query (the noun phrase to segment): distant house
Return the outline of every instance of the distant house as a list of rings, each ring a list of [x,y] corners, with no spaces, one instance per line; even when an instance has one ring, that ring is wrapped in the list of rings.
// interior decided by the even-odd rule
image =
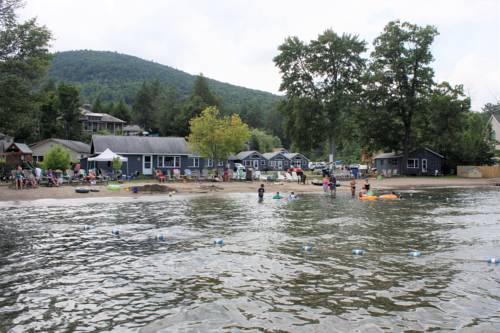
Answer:
[[[308,169],[309,163],[309,159],[303,155],[299,153],[285,153],[284,156],[290,161],[290,165],[295,167],[299,167],[303,169]]]
[[[6,159],[6,164],[12,167],[19,165],[23,165],[26,163],[32,164],[33,160],[32,155],[32,151],[25,143],[19,143],[13,142],[4,147],[3,155]]]
[[[257,170],[265,170],[267,166],[267,161],[265,157],[257,151],[242,151],[235,155],[230,157],[229,158],[230,167],[234,169],[235,163],[239,163],[247,167],[251,167]]]
[[[84,132],[95,133],[102,131],[106,131],[114,135],[123,133],[123,128],[126,124],[126,122],[122,120],[108,114],[102,113],[95,113],[91,111],[88,105],[83,105],[85,106],[79,109],[82,115],[80,119],[82,123]]]
[[[37,162],[43,162],[44,158],[46,154],[53,146],[57,145],[61,145],[69,151],[70,155],[71,161],[79,161],[83,158],[88,157],[90,153],[90,145],[79,141],[67,140],[60,139],[54,138],[49,138],[30,145],[33,152],[33,160]]]
[[[376,170],[380,174],[389,176],[394,175],[400,175],[404,174],[403,163],[406,163],[406,175],[415,175],[420,176],[442,174],[442,166],[444,157],[442,155],[427,148],[423,148],[412,152],[408,155],[408,159],[404,162],[402,153],[384,153],[374,156]]]
[[[137,136],[142,134],[143,132],[143,130],[137,125],[128,125],[123,127],[123,135],[130,136]]]
[[[289,168],[290,166],[290,160],[286,157],[284,153],[277,151],[278,152],[264,153],[263,156],[267,161],[267,170],[284,170]]]
[[[99,154],[108,149],[115,153],[128,158],[128,173],[133,174],[137,173],[145,175],[152,175],[156,169],[160,169],[170,175],[173,169],[179,169],[184,173],[186,169],[192,170],[200,170],[205,167],[202,159],[190,150],[185,139],[181,137],[162,137],[130,136],[94,135],[91,142],[90,149],[91,156]],[[111,162],[104,165],[98,167],[110,171],[112,170]],[[81,160],[83,169],[88,167],[87,157]],[[125,163],[121,169],[125,173],[127,169]]]
[[[491,126],[492,131],[491,132],[491,139],[496,140],[495,147],[496,150],[500,150],[500,115],[494,114],[490,117],[490,118],[488,122]]]

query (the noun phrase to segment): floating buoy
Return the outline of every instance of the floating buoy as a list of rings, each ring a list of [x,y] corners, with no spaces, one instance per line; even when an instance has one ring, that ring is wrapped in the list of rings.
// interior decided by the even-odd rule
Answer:
[[[313,250],[313,246],[311,245],[303,245],[301,248],[302,251],[311,252]]]
[[[500,262],[500,258],[492,257],[490,258],[488,258],[487,262],[491,264],[499,264]]]
[[[362,255],[364,254],[364,250],[362,249],[353,249],[352,252],[353,255]]]
[[[215,245],[224,245],[224,240],[222,239],[215,239],[214,242]]]
[[[96,227],[92,225],[84,225],[83,228],[83,230],[88,230],[93,229]]]
[[[166,235],[164,234],[158,234],[157,236],[156,234],[156,239],[159,241],[165,241],[166,239]]]
[[[421,252],[419,251],[411,251],[409,254],[409,256],[414,257],[419,257],[421,256]]]
[[[115,235],[119,235],[120,234],[120,230],[118,229],[112,229],[112,234]]]

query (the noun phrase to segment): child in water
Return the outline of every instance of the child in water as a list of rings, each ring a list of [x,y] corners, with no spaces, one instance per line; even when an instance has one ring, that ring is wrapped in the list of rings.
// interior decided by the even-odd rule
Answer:
[[[291,192],[289,195],[288,199],[291,200],[295,200],[297,198],[295,194],[293,193],[295,192]]]
[[[260,188],[258,190],[258,195],[259,201],[262,201],[264,197],[265,190],[264,188],[264,184],[261,184]]]
[[[279,194],[281,193],[277,192],[276,193],[273,197],[273,199],[282,199],[283,197]]]

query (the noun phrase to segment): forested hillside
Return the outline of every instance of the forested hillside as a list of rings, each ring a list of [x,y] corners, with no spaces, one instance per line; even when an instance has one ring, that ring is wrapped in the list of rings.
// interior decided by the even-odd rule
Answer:
[[[104,101],[117,101],[123,98],[127,104],[132,105],[137,92],[144,81],[152,81],[157,80],[163,85],[174,88],[180,99],[187,98],[192,90],[196,76],[167,66],[135,57],[114,52],[82,50],[54,53],[52,65],[49,71],[49,78],[58,81],[63,81],[75,84],[80,88],[80,94],[82,102],[93,103],[98,96]],[[244,88],[210,79],[207,79],[210,89],[220,100],[222,109],[227,111],[240,113],[243,119],[250,118],[255,118],[255,127],[265,127],[270,112],[276,109],[276,103],[281,97],[266,92]]]

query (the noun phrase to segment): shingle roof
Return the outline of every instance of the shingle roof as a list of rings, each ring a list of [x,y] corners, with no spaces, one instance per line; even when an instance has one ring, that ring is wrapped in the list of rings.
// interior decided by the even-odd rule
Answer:
[[[284,156],[289,159],[291,160],[296,157],[300,155],[300,157],[305,158],[303,159],[310,160],[307,157],[302,154],[298,153],[285,153]]]
[[[90,153],[90,145],[79,141],[69,140],[59,139],[55,138],[51,138],[49,139],[43,140],[32,145],[30,147],[35,148],[40,145],[47,142],[48,141],[53,141],[58,144],[62,145],[69,149],[79,153]]]
[[[493,115],[492,115],[497,121],[498,122],[500,123],[500,114],[493,113]]]
[[[19,143],[13,142],[7,148],[7,150],[10,146],[14,145],[18,148],[21,153],[26,154],[31,154],[33,153],[29,146],[23,143]]]
[[[397,158],[402,156],[401,154],[397,154],[393,152],[389,153],[382,153],[375,156],[374,159],[382,159],[393,158]]]
[[[275,152],[271,152],[262,154],[264,158],[267,158],[265,159],[269,160],[277,156],[277,155],[281,155],[286,158],[285,154],[284,154],[279,151]]]
[[[143,130],[137,125],[128,125],[123,128],[124,133],[125,132],[127,131],[134,132],[139,132]]]
[[[92,138],[93,153],[101,153],[107,148],[118,154],[165,154],[188,155],[192,153],[189,148],[185,139],[181,137],[155,137],[131,136],[93,135]]]
[[[229,157],[229,160],[242,160],[251,155],[256,153],[262,156],[258,151],[243,151],[233,156]]]
[[[102,113],[95,113],[87,110],[83,108],[80,108],[80,111],[85,118],[90,117],[100,117],[102,122],[104,122],[125,123],[127,122],[108,114]]]

